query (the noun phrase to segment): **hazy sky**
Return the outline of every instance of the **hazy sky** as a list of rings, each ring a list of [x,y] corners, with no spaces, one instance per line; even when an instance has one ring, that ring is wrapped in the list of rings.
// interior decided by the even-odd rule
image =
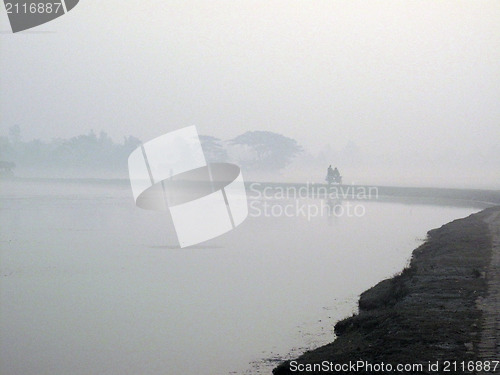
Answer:
[[[340,149],[351,139],[367,154],[405,158],[421,154],[437,157],[459,153],[474,156],[479,150],[499,158],[496,162],[500,169],[500,1],[486,1],[166,1],[81,0],[79,5],[65,16],[25,33],[11,34],[4,8],[1,13],[1,113],[0,134],[6,134],[9,126],[20,124],[25,139],[37,138],[70,137],[91,130],[104,130],[117,140],[130,133],[144,140],[184,126],[197,125],[199,132],[228,139],[248,130],[271,130],[293,137],[313,152],[327,144]]]

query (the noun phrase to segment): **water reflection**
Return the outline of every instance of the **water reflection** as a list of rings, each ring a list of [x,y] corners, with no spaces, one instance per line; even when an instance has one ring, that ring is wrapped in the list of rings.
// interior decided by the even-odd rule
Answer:
[[[328,223],[333,226],[334,221],[340,216],[341,216],[343,212],[342,201],[341,199],[332,199],[328,198],[327,200],[326,198],[326,205],[328,209]]]

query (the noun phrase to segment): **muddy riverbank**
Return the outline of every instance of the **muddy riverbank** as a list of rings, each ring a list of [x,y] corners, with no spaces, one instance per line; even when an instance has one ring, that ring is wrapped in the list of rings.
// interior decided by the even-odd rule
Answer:
[[[384,280],[362,294],[359,300],[359,313],[335,324],[336,340],[332,343],[305,353],[296,360],[286,361],[273,370],[273,375],[294,374],[354,373],[351,368],[344,367],[345,371],[331,371],[334,364],[347,364],[360,361],[374,365],[384,363],[394,366],[392,373],[417,373],[428,374],[445,373],[446,361],[450,361],[453,370],[453,362],[459,363],[456,373],[480,373],[479,368],[460,369],[460,362],[494,360],[499,360],[499,335],[500,287],[498,262],[500,258],[499,236],[500,230],[500,207],[492,207],[463,219],[456,220],[428,232],[428,240],[414,251],[409,267],[391,279]],[[410,371],[396,371],[397,364],[417,365]],[[356,373],[374,373],[368,368],[358,368]],[[440,367],[429,368],[429,363],[438,363]],[[500,364],[495,371],[500,372]]]

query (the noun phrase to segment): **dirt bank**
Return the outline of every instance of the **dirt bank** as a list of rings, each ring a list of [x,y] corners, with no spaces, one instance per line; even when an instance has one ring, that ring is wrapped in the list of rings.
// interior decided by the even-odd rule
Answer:
[[[360,360],[373,364],[421,364],[423,368],[411,371],[391,371],[395,374],[480,373],[476,371],[461,370],[444,372],[445,361],[499,360],[500,262],[500,207],[493,207],[463,219],[456,220],[441,227],[428,232],[428,240],[414,251],[410,266],[399,275],[381,282],[360,296],[358,314],[341,321],[335,325],[336,340],[332,343],[306,353],[296,360],[285,362],[272,371],[274,375],[294,374],[355,373],[352,371],[323,371],[327,368],[301,367],[299,365],[328,363],[343,364]],[[429,362],[435,363],[439,360],[439,369],[429,369]],[[359,368],[356,373],[374,373]],[[301,368],[314,371],[297,371]],[[500,365],[495,372],[500,374]]]

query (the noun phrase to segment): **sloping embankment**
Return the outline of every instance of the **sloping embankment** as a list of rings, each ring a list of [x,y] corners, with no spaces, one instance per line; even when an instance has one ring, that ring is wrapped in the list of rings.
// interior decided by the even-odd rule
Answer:
[[[334,342],[304,354],[291,365],[291,361],[285,362],[272,371],[275,375],[304,373],[311,374],[340,373],[344,372],[328,372],[309,366],[313,371],[297,371],[300,364],[320,364],[324,361],[340,364],[361,360],[374,364],[423,364],[423,371],[402,372],[428,374],[445,373],[443,367],[444,361],[499,360],[499,332],[500,290],[499,269],[496,263],[500,263],[500,207],[493,207],[463,219],[456,220],[428,233],[428,240],[414,251],[410,266],[397,276],[381,282],[361,295],[359,302],[359,313],[337,323],[334,328],[337,338]],[[440,361],[440,371],[429,371],[428,362]],[[469,373],[458,370],[450,373]],[[373,373],[361,370],[356,373]]]

